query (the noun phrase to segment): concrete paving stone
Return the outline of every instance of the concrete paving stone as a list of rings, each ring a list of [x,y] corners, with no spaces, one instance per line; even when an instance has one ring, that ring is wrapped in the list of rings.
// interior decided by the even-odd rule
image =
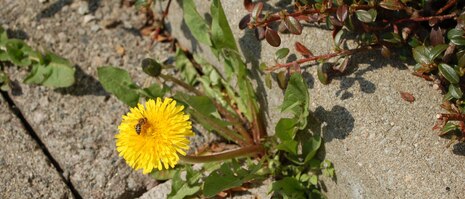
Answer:
[[[357,69],[352,74],[334,79],[329,85],[322,85],[317,79],[315,67],[308,67],[303,73],[309,85],[311,98],[310,109],[318,119],[328,124],[323,134],[325,142],[325,157],[333,162],[336,170],[336,179],[323,178],[328,198],[462,198],[465,193],[463,186],[465,182],[465,148],[462,143],[449,148],[445,148],[449,140],[438,137],[432,129],[436,114],[444,111],[440,107],[442,96],[439,92],[433,89],[431,83],[411,75],[412,67],[394,59],[385,59],[377,53],[356,54],[350,64]],[[295,53],[293,45],[297,41],[301,42],[316,55],[332,52],[331,32],[313,25],[305,26],[301,36],[283,35],[281,47],[276,48],[255,39],[253,32],[247,30],[241,31],[238,27],[239,20],[248,13],[243,7],[242,2],[232,1],[222,1],[230,25],[239,46],[249,64],[254,83],[263,103],[266,114],[268,133],[274,134],[274,126],[280,117],[279,108],[284,95],[274,81],[272,89],[265,88],[262,77],[257,78],[256,66],[262,62],[270,66],[275,64],[274,55],[276,50],[282,47],[291,48],[291,53]],[[175,2],[170,9],[169,17],[171,32],[183,46],[205,57],[213,63],[219,63],[207,47],[194,41],[182,19],[182,12],[179,5],[180,0]],[[202,16],[208,16],[209,4],[202,1],[195,1]],[[417,100],[412,103],[403,101],[399,93],[400,91],[412,93]],[[273,6],[275,1],[267,1],[266,6]]]
[[[37,143],[31,137],[23,126],[20,121],[9,109],[7,101],[0,95],[0,141],[2,145],[0,149],[0,198],[15,198],[19,199],[40,198],[72,198],[71,192],[60,176],[55,167],[50,162]]]
[[[132,170],[116,152],[114,136],[122,116],[128,111],[128,107],[106,92],[97,79],[97,67],[107,65],[122,67],[129,71],[139,85],[150,83],[153,79],[144,74],[139,66],[142,59],[148,57],[163,60],[169,56],[169,44],[154,43],[150,46],[150,39],[138,34],[138,29],[144,24],[143,17],[133,8],[122,7],[119,0],[90,2],[88,13],[94,15],[95,19],[85,24],[82,23],[86,15],[79,14],[80,1],[51,1],[46,3],[24,0],[6,0],[1,3],[7,6],[0,8],[0,21],[14,36],[24,39],[35,48],[49,50],[68,59],[76,65],[76,84],[67,89],[51,89],[40,86],[22,84],[26,72],[15,67],[6,68],[13,82],[13,88],[9,94],[28,120],[52,155],[63,169],[65,174],[83,198],[129,198],[138,197],[157,183],[147,175]],[[101,26],[99,31],[92,32],[92,26],[99,25],[102,20],[126,21],[130,27],[120,25],[110,28]],[[115,47],[124,47],[125,55],[119,55]]]

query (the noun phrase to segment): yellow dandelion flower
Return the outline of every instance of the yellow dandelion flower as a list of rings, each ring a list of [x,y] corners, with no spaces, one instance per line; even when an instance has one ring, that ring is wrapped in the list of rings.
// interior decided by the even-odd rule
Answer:
[[[170,98],[163,99],[157,98],[156,101],[151,99],[146,102],[145,107],[141,104],[136,107],[130,109],[130,112],[122,117],[122,121],[118,128],[120,132],[115,136],[117,149],[119,153],[133,169],[137,170],[142,169],[144,174],[150,173],[155,168],[159,170],[173,168],[179,160],[178,153],[184,156],[189,148],[189,141],[188,137],[193,135],[191,122],[189,120],[189,116],[183,112],[184,106],[176,106],[176,101]]]

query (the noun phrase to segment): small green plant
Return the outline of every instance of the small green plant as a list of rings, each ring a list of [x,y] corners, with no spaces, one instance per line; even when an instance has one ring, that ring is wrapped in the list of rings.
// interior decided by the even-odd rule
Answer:
[[[299,42],[295,42],[295,51],[303,57],[287,63],[279,63],[263,70],[269,72],[281,71],[283,74],[288,69],[312,66],[311,62],[317,62],[317,71],[318,79],[324,84],[328,84],[333,77],[344,74],[347,70],[349,61],[352,55],[357,53],[376,50],[380,52],[384,57],[397,57],[404,61],[414,59],[417,63],[414,68],[415,75],[436,83],[437,87],[445,92],[443,107],[451,114],[440,114],[435,129],[440,129],[442,135],[452,135],[452,140],[465,141],[465,107],[463,91],[465,87],[464,81],[465,69],[465,18],[464,1],[451,0],[447,1],[374,0],[295,0],[293,9],[286,9],[271,12],[264,10],[264,3],[260,1],[243,0],[244,8],[249,12],[241,21],[239,25],[240,30],[247,28],[255,30],[257,39],[266,40],[271,46],[278,47],[281,43],[280,35],[285,34],[301,35],[304,27],[302,23],[313,24],[324,24],[326,28],[333,31],[334,52],[321,55],[315,55],[306,47]],[[285,58],[290,49],[279,49],[277,53],[277,58]],[[351,46],[349,42],[356,44]]]
[[[43,53],[33,49],[23,41],[18,39],[12,39],[8,38],[7,31],[0,27],[0,64],[1,68],[0,73],[0,89],[6,91],[9,87],[9,80],[8,76],[4,71],[4,67],[11,65],[9,63],[26,69],[30,71],[26,78],[24,79],[24,83],[44,85],[52,88],[67,87],[72,85],[75,81],[74,77],[75,69],[69,61],[53,53],[49,52]]]
[[[169,198],[183,198],[188,196],[201,195],[207,197],[222,196],[234,190],[246,190],[248,185],[269,178],[274,180],[271,191],[275,196],[290,198],[323,198],[318,179],[319,174],[334,176],[334,169],[328,160],[321,160],[316,156],[322,144],[320,124],[313,120],[308,109],[310,100],[307,85],[299,73],[292,74],[288,83],[281,109],[284,115],[289,114],[291,118],[282,118],[276,126],[274,135],[267,133],[264,125],[260,105],[248,74],[249,70],[238,50],[220,1],[216,0],[211,1],[211,24],[207,23],[198,12],[192,0],[183,0],[184,19],[193,36],[201,43],[209,46],[214,54],[223,65],[224,73],[220,73],[218,68],[195,54],[191,55],[177,48],[174,65],[164,64],[149,58],[143,60],[141,65],[144,72],[155,79],[156,83],[142,88],[134,83],[127,71],[111,66],[100,67],[97,73],[104,88],[131,107],[131,112],[124,116],[117,139],[118,150],[132,168],[143,168],[145,173],[151,172],[152,176],[160,180],[172,179],[172,189]],[[167,123],[167,119],[154,116],[163,108],[152,112],[153,107],[161,106],[163,97],[170,97],[183,106],[183,111],[190,115],[192,121],[207,131],[218,135],[224,139],[220,142],[234,146],[231,150],[218,149],[212,146],[200,149],[194,154],[185,154],[179,149],[177,156],[172,152],[159,152],[172,147],[178,148],[182,145],[171,146],[165,142],[152,150],[147,149],[147,145],[141,146],[142,152],[137,156],[130,154],[138,154],[134,150],[128,151],[128,147],[138,146],[141,142],[146,143],[150,138],[160,143],[168,137],[177,143],[186,141],[185,137],[176,139],[174,135],[181,130],[171,131],[169,127],[155,125],[162,120]],[[141,97],[147,99],[146,106],[138,105]],[[195,169],[187,163],[205,163]],[[187,137],[190,133],[182,129],[182,135]],[[152,154],[155,160],[148,158],[147,153]],[[141,140],[132,145],[130,140]],[[171,125],[177,127],[185,121]],[[153,104],[153,98],[157,98],[157,103]],[[175,105],[167,107],[172,110]],[[154,172],[153,168],[160,169]]]

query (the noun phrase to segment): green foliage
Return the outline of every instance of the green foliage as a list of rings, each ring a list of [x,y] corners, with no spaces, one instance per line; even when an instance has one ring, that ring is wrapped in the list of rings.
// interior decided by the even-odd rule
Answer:
[[[307,125],[310,115],[308,110],[309,102],[309,97],[307,85],[299,73],[292,74],[288,83],[282,107],[282,112],[288,111],[294,114],[292,118],[281,118],[276,126],[275,131],[278,141],[276,155],[277,159],[273,160],[277,166],[271,168],[274,176],[278,179],[283,178],[273,183],[273,190],[276,195],[280,195],[284,198],[321,198],[323,197],[319,191],[318,178],[317,174],[321,172],[330,176],[334,176],[334,170],[328,160],[323,161],[320,166],[314,166],[320,164],[320,160],[315,157],[322,144],[322,138],[315,132],[311,133]]]
[[[196,39],[199,42],[209,46],[213,46],[210,37],[210,30],[204,19],[201,17],[196,8],[193,0],[184,0],[183,2],[182,0],[183,17],[185,21],[185,22],[192,34]]]
[[[118,68],[110,66],[107,66],[98,68],[98,77],[101,83],[105,90],[113,94],[120,100],[130,106],[135,107],[139,101],[140,96],[151,98],[163,97],[167,89],[165,89],[156,84],[154,84],[146,88],[142,88],[135,84],[132,80],[128,72],[123,69]]]
[[[273,189],[274,195],[286,198],[322,198],[318,176],[322,173],[334,177],[334,170],[330,162],[326,160],[322,161],[317,158],[317,154],[322,144],[322,140],[318,132],[311,131],[309,127],[310,116],[308,87],[301,74],[292,74],[286,84],[280,85],[286,89],[281,111],[290,114],[291,118],[281,118],[275,128],[275,136],[256,138],[262,136],[266,136],[255,91],[249,78],[249,71],[238,49],[220,1],[213,0],[210,9],[212,19],[210,24],[201,17],[192,0],[181,1],[184,12],[184,21],[194,37],[201,43],[207,45],[222,64],[223,71],[195,54],[191,55],[177,48],[174,67],[168,66],[151,59],[143,59],[141,68],[149,76],[157,79],[159,83],[143,89],[134,82],[128,72],[119,68],[108,66],[98,68],[98,76],[104,88],[128,105],[135,106],[141,97],[149,98],[168,95],[184,106],[193,121],[208,131],[213,132],[224,138],[226,142],[236,144],[239,148],[218,155],[230,154],[230,160],[205,164],[197,171],[186,165],[177,165],[174,170],[152,172],[152,177],[161,180],[172,179],[172,190],[167,198],[181,198],[197,196],[214,197],[224,191],[240,187],[245,183],[254,183],[266,178],[274,178]],[[301,32],[302,28],[296,18],[290,17],[286,19],[286,27],[295,33]],[[284,48],[276,51],[276,59],[281,59],[289,55],[289,49]],[[250,154],[259,154],[256,159],[238,159],[251,149]],[[277,39],[275,33],[267,33],[271,39]],[[167,85],[174,85],[180,88],[172,89]],[[312,53],[308,49],[302,48],[308,54]],[[261,11],[262,7],[258,7],[256,13]],[[224,160],[220,158],[212,161]]]
[[[198,171],[194,171],[191,166],[186,166],[186,179],[185,181],[181,179],[181,170],[177,170],[173,177],[172,182],[171,190],[172,190],[168,196],[169,199],[182,199],[188,196],[190,196],[195,194],[201,189],[201,185],[198,181],[203,176]]]
[[[243,168],[239,163],[233,160],[232,162],[223,163],[219,169],[211,173],[205,180],[203,188],[203,192],[206,197],[212,197],[221,191],[240,186],[244,183],[258,177],[255,173],[262,167],[262,163],[254,164],[250,164],[248,169]]]
[[[39,51],[36,51],[29,46],[24,41],[17,39],[8,39],[7,32],[0,27],[0,62],[9,62],[20,67],[30,70],[30,72],[24,80],[25,83],[42,85],[53,88],[67,87],[73,85],[75,80],[74,76],[75,69],[69,61],[55,54],[48,52],[44,54]],[[8,83],[9,81],[7,75],[3,72],[1,72],[0,83],[2,90],[8,89]]]

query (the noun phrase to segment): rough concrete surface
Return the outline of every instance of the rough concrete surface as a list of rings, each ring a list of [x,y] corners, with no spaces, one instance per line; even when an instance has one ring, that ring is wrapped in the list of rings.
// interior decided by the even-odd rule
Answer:
[[[126,68],[138,83],[142,84],[151,79],[142,73],[140,62],[145,56],[163,60],[167,58],[169,45],[157,43],[150,47],[148,38],[140,36],[137,29],[143,25],[143,16],[137,13],[134,8],[122,7],[119,0],[107,1],[49,1],[45,2],[22,0],[3,0],[0,9],[0,22],[12,35],[26,40],[31,46],[49,50],[66,58],[76,65],[76,84],[67,89],[51,89],[40,86],[28,85],[21,82],[26,72],[10,66],[8,72],[14,83],[10,95],[50,152],[64,170],[64,174],[71,182],[83,198],[133,198],[141,195],[157,182],[140,172],[135,172],[116,154],[114,137],[122,115],[129,108],[114,97],[104,91],[96,76],[98,66],[112,65]],[[117,49],[121,47],[125,49],[125,54],[118,54]],[[105,28],[106,24],[113,23],[115,27]]]
[[[37,143],[31,137],[23,126],[20,121],[9,109],[7,102],[0,95],[0,127],[0,141],[2,145],[0,149],[0,198],[25,198],[71,198],[71,192],[61,178],[57,171],[44,154]]]
[[[311,109],[316,117],[329,124],[323,134],[325,142],[325,156],[334,163],[337,178],[324,180],[329,198],[461,198],[465,193],[463,186],[465,182],[465,148],[462,143],[449,148],[444,148],[449,140],[440,138],[431,130],[435,121],[435,115],[443,111],[439,106],[443,95],[433,89],[432,84],[410,74],[412,69],[398,60],[382,58],[378,53],[365,53],[356,55],[350,65],[357,68],[351,75],[337,78],[328,85],[322,85],[316,78],[316,70],[312,68],[303,71],[309,85],[311,98]],[[282,47],[291,48],[291,53],[295,53],[293,45],[297,41],[301,42],[317,55],[331,52],[332,48],[331,32],[312,25],[305,27],[301,36],[289,35],[282,36],[282,45],[277,49],[264,42],[257,41],[250,30],[241,31],[238,27],[239,20],[248,13],[239,2],[233,1],[222,1],[227,16],[232,30],[245,57],[251,67],[252,76],[256,77],[255,67],[261,62],[271,65],[275,64],[274,57],[275,51]],[[192,41],[192,37],[182,19],[182,13],[178,1],[171,8],[169,18],[172,34],[186,47],[205,56],[213,63],[218,63],[207,47]],[[274,133],[274,126],[280,117],[279,106],[282,101],[283,93],[274,82],[271,90],[264,87],[262,78],[254,79],[266,111],[269,133]],[[209,4],[201,1],[195,1],[202,16],[208,16]],[[399,93],[400,91],[412,93],[417,100],[412,103],[404,102]],[[273,7],[272,1],[268,1],[266,6]]]
[[[150,195],[166,185],[152,188],[157,183],[149,177],[133,171],[117,155],[114,144],[114,138],[121,116],[128,108],[112,96],[105,92],[96,78],[97,67],[103,65],[121,66],[129,71],[132,76],[140,85],[152,80],[141,72],[139,63],[145,56],[163,60],[170,56],[168,52],[169,45],[157,43],[150,47],[148,38],[138,35],[138,30],[143,24],[142,16],[130,8],[122,7],[119,0],[103,1],[59,0],[47,1],[2,0],[0,10],[0,24],[14,36],[25,40],[34,47],[49,50],[63,56],[76,64],[76,85],[66,89],[52,89],[20,83],[26,72],[13,67],[6,68],[13,81],[13,87],[9,94],[42,141],[64,171],[63,175],[69,180],[83,198],[128,198],[141,197],[157,198],[161,195]],[[461,198],[465,193],[464,145],[455,145],[451,148],[444,148],[448,140],[437,137],[431,129],[435,121],[434,115],[442,110],[438,107],[442,96],[432,88],[429,83],[410,74],[410,69],[397,61],[385,59],[376,54],[359,54],[350,64],[359,68],[350,75],[337,78],[329,85],[323,85],[317,81],[314,68],[303,71],[309,85],[312,100],[310,108],[318,118],[328,124],[324,134],[326,158],[332,161],[336,169],[337,179],[324,179],[329,198]],[[274,53],[277,49],[255,39],[252,31],[238,29],[237,24],[246,13],[239,1],[222,1],[233,31],[240,47],[252,69],[251,73],[266,114],[268,133],[274,133],[274,126],[281,116],[278,108],[282,101],[283,92],[273,81],[273,89],[266,89],[256,70],[259,61],[274,65]],[[300,41],[316,54],[331,52],[332,44],[330,31],[312,26],[304,28],[302,36],[282,36],[282,47],[293,49],[294,41]],[[171,32],[182,45],[202,54],[213,62],[217,62],[208,49],[194,42],[182,20],[182,14],[177,1],[173,1],[169,16]],[[44,182],[62,182],[48,163],[41,163],[37,171],[50,171],[43,175],[18,176],[20,185],[38,182],[48,185],[36,190],[41,194],[63,185],[63,197],[71,196],[64,183],[56,186]],[[3,182],[0,188],[13,198],[22,197],[23,191],[10,190]],[[411,104],[402,100],[398,91],[411,92],[417,100]],[[21,137],[22,146],[40,154],[33,142]],[[200,11],[207,12],[211,1],[207,3],[198,3]],[[13,174],[2,171],[0,178],[6,179]],[[10,165],[31,168],[30,163],[23,165],[19,162]],[[10,112],[2,111],[0,118],[9,118]],[[43,195],[47,198],[60,198],[61,195]],[[2,131],[1,139],[14,139],[9,137]],[[35,186],[26,186],[23,190],[35,190]],[[271,1],[267,1],[266,7],[274,6]],[[13,127],[12,118],[5,122]],[[259,194],[267,189],[266,182]],[[12,152],[1,152],[1,157]],[[0,159],[2,165],[8,161]]]

